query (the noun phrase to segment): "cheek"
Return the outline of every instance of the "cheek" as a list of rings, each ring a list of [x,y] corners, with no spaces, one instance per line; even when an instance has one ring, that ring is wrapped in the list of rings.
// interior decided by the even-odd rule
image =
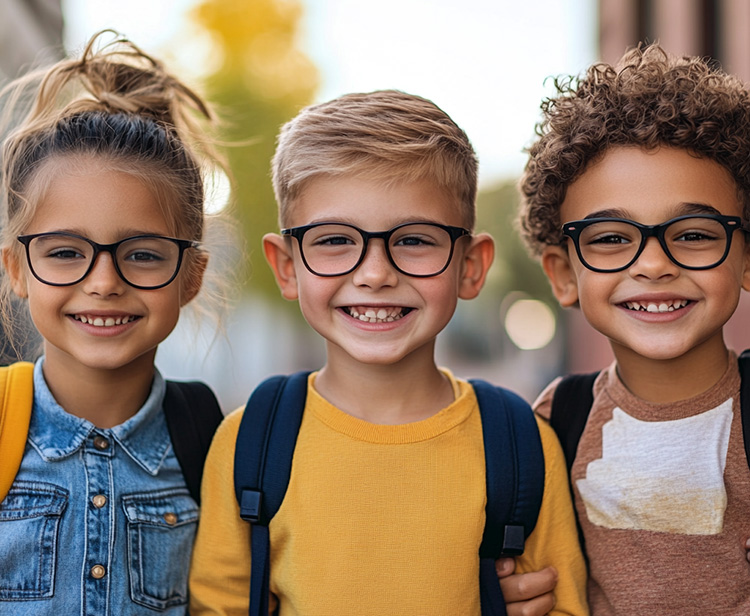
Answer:
[[[335,296],[340,285],[335,278],[326,278],[314,277],[310,275],[304,275],[296,278],[296,284],[298,292],[298,301],[303,314],[313,313],[322,310],[327,310],[332,303],[335,302]]]
[[[619,280],[617,274],[605,274],[593,272],[584,268],[575,271],[575,282],[577,290],[578,303],[585,314],[587,309],[610,303],[610,298],[616,287]]]
[[[708,296],[715,298],[723,302],[728,303],[735,300],[739,302],[739,297],[743,284],[743,269],[738,267],[728,267],[715,271],[714,276],[706,276],[706,280],[698,282]],[[707,270],[707,275],[712,270]]]
[[[458,303],[458,296],[461,282],[458,276],[450,275],[445,277],[429,278],[419,280],[412,283],[421,297],[424,304],[428,308],[432,307],[441,314],[447,315],[449,321]]]
[[[26,303],[32,322],[42,335],[49,334],[49,329],[53,323],[56,329],[59,325],[57,319],[62,309],[66,302],[68,295],[66,287],[55,287],[44,285],[33,279],[29,281],[27,288]]]

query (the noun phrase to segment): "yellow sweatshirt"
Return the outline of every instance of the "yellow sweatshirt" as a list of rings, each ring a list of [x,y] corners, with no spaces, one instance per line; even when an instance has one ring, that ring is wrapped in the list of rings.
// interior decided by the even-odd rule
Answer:
[[[342,615],[377,616],[400,614],[433,616],[480,615],[478,551],[485,522],[485,466],[480,413],[472,386],[449,375],[457,399],[449,406],[426,420],[400,425],[375,425],[347,414],[332,406],[314,390],[314,374],[309,380],[307,402],[294,455],[289,487],[281,507],[270,524],[271,560],[271,610],[279,603],[281,615],[330,616]],[[191,615],[246,615],[248,610],[250,567],[249,525],[239,517],[233,482],[234,447],[243,410],[235,411],[224,420],[212,443],[203,477],[201,519],[190,572]],[[559,571],[554,614],[588,614],[585,597],[586,573],[578,541],[562,451],[550,427],[540,422],[546,466],[545,492],[537,527],[527,541],[525,554],[517,559],[517,571],[534,571],[553,564]]]

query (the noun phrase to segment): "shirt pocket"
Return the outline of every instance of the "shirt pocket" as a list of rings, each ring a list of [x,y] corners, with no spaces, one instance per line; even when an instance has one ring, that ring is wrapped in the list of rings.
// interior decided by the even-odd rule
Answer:
[[[35,600],[50,598],[54,595],[55,570],[58,547],[58,533],[61,519],[68,502],[68,492],[56,485],[40,482],[15,481],[0,506],[0,591],[0,601]]]
[[[134,494],[123,497],[123,505],[127,520],[128,553],[131,599],[137,603],[153,609],[162,611],[174,606],[187,604],[187,585],[191,554],[199,516],[198,506],[185,489],[176,489]]]

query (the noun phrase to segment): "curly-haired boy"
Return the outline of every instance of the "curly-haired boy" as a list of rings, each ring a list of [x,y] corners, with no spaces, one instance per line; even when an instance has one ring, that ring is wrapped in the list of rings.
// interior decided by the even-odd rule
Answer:
[[[572,466],[571,479],[590,566],[588,591],[592,614],[734,614],[750,612],[750,572],[744,546],[750,532],[750,473],[744,451],[740,409],[740,378],[736,355],[726,347],[721,329],[736,309],[742,289],[750,290],[750,251],[747,234],[750,211],[750,96],[741,81],[694,57],[675,58],[654,44],[627,52],[616,67],[597,63],[578,79],[558,81],[558,96],[546,101],[521,186],[524,199],[520,219],[524,240],[540,262],[562,307],[579,307],[590,324],[609,339],[616,360],[594,382],[594,402]],[[548,418],[557,381],[547,388],[534,405],[538,413]]]

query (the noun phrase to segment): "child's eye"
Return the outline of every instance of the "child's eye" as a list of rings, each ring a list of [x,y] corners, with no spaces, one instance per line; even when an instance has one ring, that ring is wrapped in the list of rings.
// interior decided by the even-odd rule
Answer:
[[[394,242],[394,246],[432,246],[436,244],[433,238],[422,235],[410,235],[398,238]]]
[[[718,238],[714,234],[699,230],[695,230],[689,231],[682,232],[677,236],[672,239],[672,241],[683,242],[697,242],[716,241]]]
[[[165,257],[152,251],[142,250],[134,250],[124,256],[124,261],[142,264],[156,262],[161,262],[165,260]]]
[[[45,256],[52,259],[63,260],[83,259],[88,258],[79,251],[73,248],[66,248],[58,248],[49,250]]]
[[[335,236],[326,236],[318,238],[314,240],[314,245],[319,246],[338,246],[354,244],[354,241],[349,237],[341,235],[337,235]]]
[[[632,240],[632,239],[621,234],[611,233],[600,233],[594,237],[590,238],[587,243],[593,245],[599,244],[600,245],[622,245],[629,244]]]

